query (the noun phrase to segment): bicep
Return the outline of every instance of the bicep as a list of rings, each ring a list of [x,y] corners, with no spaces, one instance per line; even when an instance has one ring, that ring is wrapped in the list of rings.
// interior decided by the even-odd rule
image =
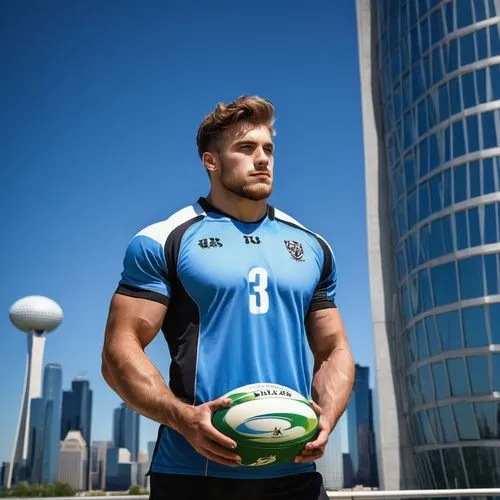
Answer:
[[[327,308],[311,312],[308,316],[306,323],[306,327],[310,346],[314,356],[316,363],[326,360],[334,350],[346,347],[348,343],[341,315],[337,308]]]
[[[112,350],[119,347],[123,344],[129,342],[137,342],[143,350],[154,338],[160,329],[164,319],[167,309],[166,305],[159,302],[146,299],[119,294],[114,294],[111,301],[105,335],[105,350]]]

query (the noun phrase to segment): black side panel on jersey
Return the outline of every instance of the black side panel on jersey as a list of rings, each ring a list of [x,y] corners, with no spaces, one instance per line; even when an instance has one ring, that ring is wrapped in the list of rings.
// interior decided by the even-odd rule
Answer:
[[[336,308],[335,301],[327,297],[327,288],[332,285],[332,281],[331,277],[334,263],[332,254],[328,246],[325,241],[313,232],[289,221],[286,221],[278,217],[276,219],[283,223],[295,228],[303,231],[315,237],[323,251],[324,258],[323,267],[319,282],[312,296],[310,306],[307,314],[317,310],[329,308]]]
[[[170,388],[177,397],[190,404],[194,404],[195,398],[195,382],[200,319],[198,307],[188,294],[179,278],[177,271],[177,263],[183,235],[189,227],[203,220],[204,216],[200,215],[180,225],[170,233],[165,244],[165,256],[168,268],[168,278],[171,285],[171,295],[167,312],[162,329],[168,344],[172,360],[170,367]]]

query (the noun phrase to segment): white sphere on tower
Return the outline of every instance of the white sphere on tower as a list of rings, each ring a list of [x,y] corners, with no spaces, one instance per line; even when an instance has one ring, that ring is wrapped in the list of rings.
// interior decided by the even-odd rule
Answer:
[[[34,332],[39,333],[43,332],[47,333],[52,331],[59,326],[63,318],[63,312],[60,306],[53,300],[47,297],[35,295],[22,298],[14,303],[9,310],[9,316],[12,323],[20,330],[24,332]]]

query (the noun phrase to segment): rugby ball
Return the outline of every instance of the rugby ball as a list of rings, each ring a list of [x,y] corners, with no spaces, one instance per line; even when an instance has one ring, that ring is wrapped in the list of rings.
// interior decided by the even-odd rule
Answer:
[[[315,438],[318,427],[318,418],[310,402],[298,392],[282,385],[266,383],[260,383],[243,386],[232,390],[223,396],[232,399],[232,406],[217,410],[212,417],[212,423],[220,432],[234,440],[237,444],[236,452],[241,457],[243,466],[258,467],[290,462],[301,452],[306,444]]]

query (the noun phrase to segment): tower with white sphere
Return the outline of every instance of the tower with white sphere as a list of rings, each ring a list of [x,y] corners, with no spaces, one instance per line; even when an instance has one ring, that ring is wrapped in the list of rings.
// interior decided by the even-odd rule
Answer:
[[[45,343],[45,335],[56,329],[62,321],[63,313],[61,308],[56,302],[49,298],[41,296],[27,296],[14,303],[9,312],[10,321],[21,331],[27,333],[27,351],[25,375],[19,420],[15,439],[12,459],[6,487],[9,488],[12,484],[13,474],[16,479],[24,479],[28,455],[31,399],[40,397],[41,393],[43,355]]]

